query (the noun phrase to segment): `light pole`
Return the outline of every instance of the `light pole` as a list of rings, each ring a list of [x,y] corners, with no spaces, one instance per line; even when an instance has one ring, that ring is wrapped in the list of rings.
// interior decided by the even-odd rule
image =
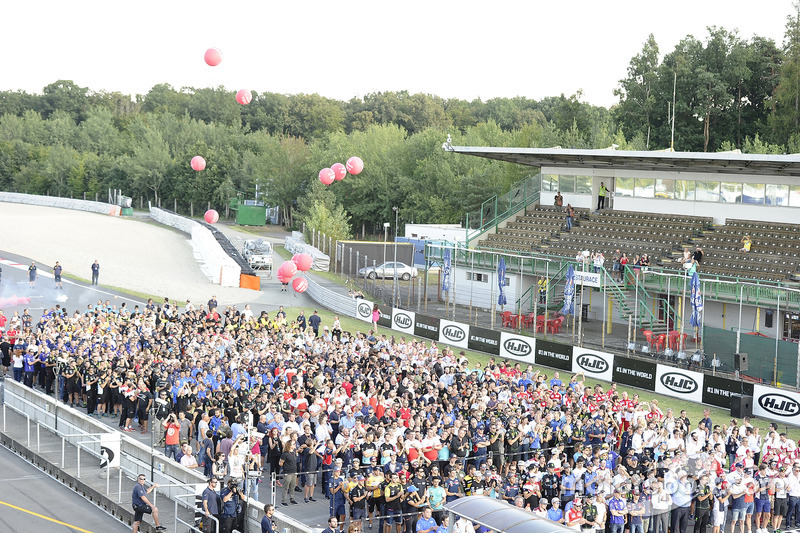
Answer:
[[[385,292],[385,271],[386,257],[388,237],[388,231],[391,225],[390,221],[383,224],[384,230],[384,238],[383,269],[384,271],[382,275],[382,287]]]
[[[394,308],[396,300],[396,295],[399,290],[397,286],[397,269],[396,265],[397,259],[397,248],[398,226],[398,220],[399,208],[395,206],[392,208],[395,214],[395,224],[394,247],[394,255],[393,282],[392,305]]]

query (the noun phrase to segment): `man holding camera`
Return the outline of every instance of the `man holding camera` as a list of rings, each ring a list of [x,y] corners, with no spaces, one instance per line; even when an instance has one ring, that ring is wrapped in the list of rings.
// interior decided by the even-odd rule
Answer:
[[[180,424],[175,413],[171,413],[163,423],[163,427],[165,428],[165,449],[164,453],[167,458],[171,457],[176,461],[179,447]]]
[[[237,481],[231,479],[225,488],[221,491],[220,496],[222,503],[222,509],[220,521],[220,533],[231,533],[234,525],[238,516],[240,503],[244,497],[238,485]]]

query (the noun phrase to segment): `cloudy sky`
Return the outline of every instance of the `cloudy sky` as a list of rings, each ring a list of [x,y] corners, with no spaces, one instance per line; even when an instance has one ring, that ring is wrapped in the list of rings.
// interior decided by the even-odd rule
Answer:
[[[44,0],[34,3],[16,2],[4,4],[0,40],[4,50],[0,82],[0,90],[22,90],[39,94],[45,85],[64,78],[94,90],[117,91],[128,94],[144,94],[156,83],[168,83],[177,88],[218,86],[284,93],[316,93],[342,100],[378,91],[403,90],[464,99],[524,96],[535,99],[583,90],[584,101],[608,107],[617,101],[612,93],[633,55],[639,52],[649,33],[654,33],[663,56],[688,34],[704,39],[707,25],[739,30],[743,39],[758,34],[782,43],[787,15],[792,12],[791,0],[762,0],[756,3],[737,0],[677,0],[662,2],[620,0],[615,3],[579,0],[557,2],[496,0],[451,2],[410,0],[397,2],[351,0],[290,2],[267,1],[235,2],[170,0],[127,2],[81,0],[74,2]],[[223,52],[223,63],[214,69],[203,62],[203,52],[213,46]]]

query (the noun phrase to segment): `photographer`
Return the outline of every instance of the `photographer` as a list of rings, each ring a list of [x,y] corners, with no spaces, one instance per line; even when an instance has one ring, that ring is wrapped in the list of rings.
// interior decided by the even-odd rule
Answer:
[[[238,484],[234,479],[230,479],[219,495],[222,502],[222,509],[220,523],[220,533],[231,533],[240,509],[241,502],[244,497]]]
[[[177,416],[172,412],[163,423],[163,427],[165,428],[165,449],[164,454],[168,457],[176,458],[179,448],[179,441],[180,425]]]

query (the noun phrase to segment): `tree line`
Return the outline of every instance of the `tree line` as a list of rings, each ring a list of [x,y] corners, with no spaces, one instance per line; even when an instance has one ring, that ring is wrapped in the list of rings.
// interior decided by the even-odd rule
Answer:
[[[713,151],[737,149],[747,152],[771,153],[800,152],[800,6],[798,2],[787,22],[784,42],[779,46],[771,39],[755,36],[745,41],[734,31],[711,27],[702,41],[690,35],[663,56],[652,34],[631,61],[615,92],[620,101],[609,109],[583,102],[581,92],[536,100],[521,97],[466,101],[404,91],[374,93],[344,102],[313,94],[253,93],[252,103],[242,107],[226,88],[175,88],[163,83],[136,97],[113,92],[96,92],[67,80],[55,81],[37,94],[15,91],[0,91],[0,189],[72,197],[104,197],[109,187],[184,212],[210,203],[220,211],[237,192],[252,199],[257,187],[266,203],[280,206],[287,225],[331,215],[338,219],[337,227],[349,227],[357,233],[381,233],[382,223],[393,218],[392,206],[401,206],[401,222],[457,223],[493,194],[501,194],[533,170],[517,165],[446,153],[440,148],[449,133],[455,145],[522,147],[605,148],[615,145],[622,150],[666,149],[673,140],[676,151]],[[325,187],[316,180],[319,170],[354,155],[365,160],[365,172]],[[193,155],[202,155],[208,163],[206,170],[195,173],[188,164]]]

